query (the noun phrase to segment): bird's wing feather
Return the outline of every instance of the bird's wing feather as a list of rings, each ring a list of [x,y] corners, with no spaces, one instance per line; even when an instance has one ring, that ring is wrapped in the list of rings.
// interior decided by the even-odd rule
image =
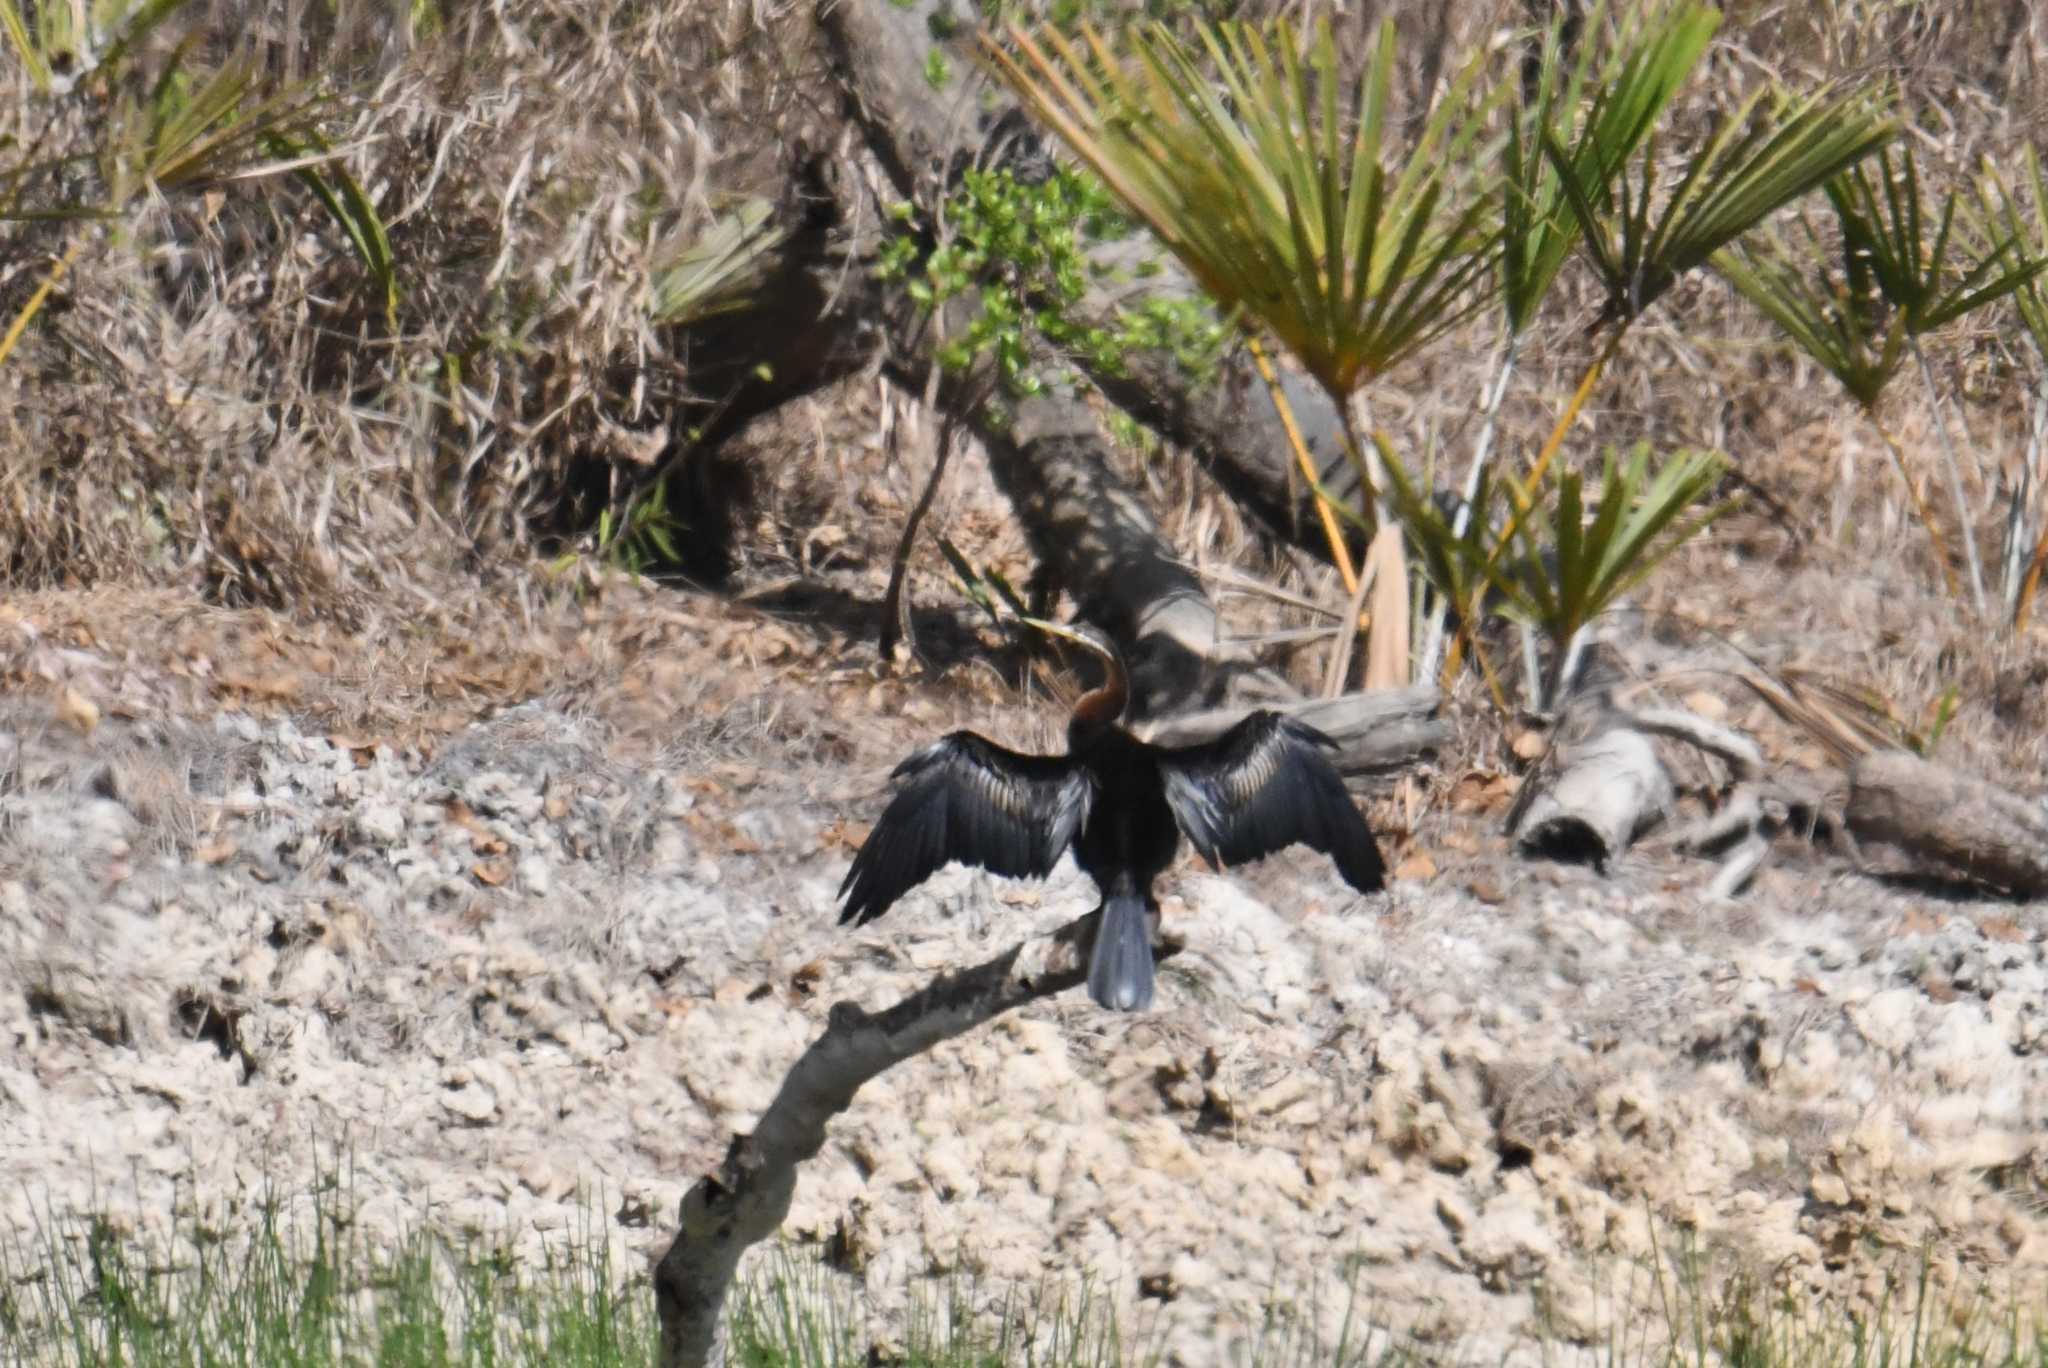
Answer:
[[[1384,885],[1384,864],[1375,839],[1326,752],[1336,744],[1318,729],[1268,710],[1256,711],[1211,742],[1165,751],[1161,757],[1167,800],[1181,829],[1205,857],[1222,866],[1260,858],[1298,842],[1332,856],[1346,882],[1364,892],[1376,891]]]
[[[857,854],[839,892],[844,901],[841,922],[863,923],[878,917],[898,899],[950,861],[976,865],[1005,876],[1042,876],[1049,873],[1085,822],[1095,789],[1086,769],[1068,757],[1028,755],[1011,751],[969,731],[954,732],[909,757],[894,771],[898,790]]]

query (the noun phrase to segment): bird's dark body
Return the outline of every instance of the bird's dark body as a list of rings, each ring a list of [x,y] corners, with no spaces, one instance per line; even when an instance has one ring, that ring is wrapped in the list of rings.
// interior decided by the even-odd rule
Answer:
[[[1154,879],[1172,863],[1180,842],[1180,832],[1167,801],[1156,748],[1138,740],[1118,726],[1074,729],[1082,735],[1070,735],[1069,755],[1093,777],[1096,789],[1090,812],[1073,845],[1077,865],[1091,876],[1105,895],[1122,893],[1148,899]]]
[[[1113,646],[1080,636],[1111,663],[1110,681],[1076,704],[1064,756],[1029,755],[1009,750],[969,731],[955,732],[909,756],[894,772],[898,790],[854,859],[842,887],[843,922],[867,923],[951,860],[1014,877],[1044,877],[1068,849],[1104,896],[1087,982],[1092,997],[1106,1007],[1134,1011],[1153,998],[1153,882],[1172,863],[1184,833],[1211,863],[1226,865],[1262,857],[1298,842],[1331,855],[1345,880],[1363,893],[1383,887],[1381,852],[1327,755],[1335,743],[1312,727],[1270,711],[1256,711],[1212,742],[1168,748],[1141,741],[1120,725],[1128,684]]]

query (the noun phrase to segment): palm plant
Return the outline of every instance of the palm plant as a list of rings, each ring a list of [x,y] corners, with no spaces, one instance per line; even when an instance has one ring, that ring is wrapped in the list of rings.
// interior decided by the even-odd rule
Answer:
[[[0,205],[0,219],[116,219],[144,194],[173,194],[305,166],[304,159],[267,160],[278,139],[290,139],[311,120],[318,102],[308,88],[273,86],[255,56],[246,53],[209,68],[191,63],[194,42],[179,43],[163,60],[144,66],[141,41],[187,7],[190,0],[105,0],[83,23],[70,5],[44,5],[27,16],[16,0],[0,0],[0,27],[38,94],[62,97],[80,90],[76,104],[94,124],[95,193],[82,198],[68,193],[49,203],[27,204],[24,188],[42,176],[66,174],[70,160],[18,163],[5,169],[6,202]],[[4,361],[85,245],[87,235],[77,231],[0,339],[0,363]],[[71,73],[92,72],[88,90]]]
[[[268,149],[294,166],[297,179],[312,192],[342,230],[376,290],[386,328],[396,334],[401,290],[397,262],[385,223],[372,197],[335,157],[332,147],[315,132],[300,136],[273,134],[264,140]]]
[[[1054,31],[1006,30],[1013,54],[984,33],[983,50],[999,75],[1188,270],[1226,312],[1271,335],[1332,396],[1366,487],[1376,537],[1394,536],[1395,572],[1377,583],[1368,683],[1406,679],[1406,581],[1398,566],[1399,537],[1388,524],[1376,451],[1365,442],[1364,386],[1480,308],[1492,285],[1488,269],[1497,232],[1486,223],[1487,183],[1473,165],[1490,101],[1473,97],[1478,65],[1469,65],[1397,160],[1386,155],[1396,42],[1391,22],[1381,26],[1369,68],[1348,105],[1340,100],[1336,46],[1325,24],[1306,42],[1286,23],[1266,34],[1245,23],[1196,23],[1192,46],[1153,23],[1110,37],[1084,24],[1073,39]],[[1336,560],[1346,565],[1334,516],[1325,500],[1322,510]],[[1313,487],[1317,474],[1304,448],[1296,454]]]
[[[658,325],[685,325],[744,307],[748,296],[757,285],[765,260],[786,235],[773,221],[771,205],[759,198],[747,200],[699,233],[674,241],[657,254],[650,281],[649,317]]]
[[[1479,610],[1487,583],[1482,568],[1492,556],[1492,540],[1497,530],[1489,518],[1472,516],[1473,510],[1491,509],[1496,493],[1493,474],[1484,464],[1476,464],[1457,507],[1447,510],[1424,481],[1413,477],[1384,444],[1380,453],[1387,472],[1390,497],[1424,582],[1433,590],[1458,639],[1467,643],[1503,716],[1510,710],[1507,697],[1478,638],[1475,623],[1460,615]],[[1425,671],[1435,667],[1427,651],[1422,664]],[[1531,674],[1532,694],[1538,680]]]
[[[1718,12],[1700,4],[1673,3],[1647,9],[1617,35],[1594,80],[1595,42],[1579,42],[1576,57],[1567,62],[1564,15],[1556,17],[1545,32],[1534,79],[1522,85],[1518,105],[1507,125],[1498,208],[1501,231],[1498,271],[1505,330],[1499,361],[1483,402],[1481,427],[1456,513],[1443,530],[1455,537],[1463,537],[1474,510],[1488,506],[1480,496],[1502,401],[1514,373],[1524,337],[1580,236],[1580,221],[1571,211],[1560,172],[1547,153],[1546,143],[1567,144],[1575,178],[1582,184],[1607,184],[1640,146],[1705,50],[1719,22]],[[1425,677],[1436,671],[1447,604],[1432,620],[1418,673]],[[1604,26],[1607,8],[1603,1],[1586,17],[1585,28],[1596,33]]]
[[[1723,474],[1725,460],[1716,453],[1681,451],[1652,472],[1650,447],[1639,443],[1625,460],[1608,451],[1595,500],[1588,502],[1584,475],[1572,469],[1554,473],[1543,488],[1534,480],[1503,479],[1503,489],[1514,512],[1509,541],[1467,531],[1455,536],[1439,511],[1402,476],[1395,476],[1406,518],[1426,572],[1436,578],[1439,591],[1477,607],[1485,590],[1497,594],[1500,613],[1543,632],[1551,644],[1550,663],[1531,702],[1537,709],[1559,696],[1573,675],[1587,625],[1645,579],[1669,555],[1734,506],[1734,500],[1697,510]]]
[[[1608,328],[1606,342],[1589,365],[1520,486],[1538,490],[1555,455],[1632,323],[1690,272],[1735,239],[1885,144],[1896,132],[1866,93],[1825,90],[1763,108],[1766,91],[1757,91],[1727,116],[1702,148],[1685,160],[1667,194],[1659,192],[1658,149],[1654,136],[1642,136],[1640,154],[1614,161],[1566,147],[1553,130],[1543,132],[1543,149],[1580,231],[1579,246],[1604,288],[1606,299],[1598,325]],[[1625,101],[1603,91],[1591,120],[1598,125],[1605,98],[1618,128],[1648,130],[1657,112],[1640,95]],[[1667,51],[1679,55],[1719,18],[1682,7],[1672,16]],[[1514,542],[1526,511],[1518,505],[1495,546],[1500,553]],[[1454,648],[1446,672],[1459,660]]]
[[[1898,441],[1876,417],[1880,398],[1910,352],[1916,361],[1935,409],[1974,599],[1980,615],[1987,611],[1981,563],[1964,495],[1960,467],[1919,337],[2030,286],[2048,259],[2029,260],[2019,228],[2001,236],[1994,229],[1965,234],[1958,232],[1959,196],[1952,194],[1943,202],[1932,238],[1911,146],[1895,160],[1888,149],[1879,153],[1875,181],[1862,165],[1849,169],[1826,185],[1843,257],[1839,279],[1828,269],[1821,238],[1809,222],[1804,228],[1809,265],[1802,271],[1780,241],[1770,240],[1717,253],[1714,267],[1844,386],[1887,445],[1932,540],[1952,593],[1958,592],[1936,521],[1917,492]]]
[[[1946,542],[1910,471],[1902,445],[1881,419],[1878,404],[1905,360],[1906,319],[1887,299],[1873,267],[1875,233],[1868,219],[1845,197],[1829,196],[1841,261],[1839,275],[1828,267],[1829,244],[1809,216],[1797,217],[1800,245],[1790,248],[1776,234],[1737,244],[1714,256],[1715,269],[1840,383],[1889,452],[1916,515],[1934,547],[1936,559],[1952,597],[1960,594]]]
[[[1580,226],[1582,253],[1597,274],[1606,296],[1600,323],[1611,326],[1607,344],[1591,365],[1530,475],[1539,477],[1630,324],[1712,254],[1886,143],[1896,132],[1865,93],[1824,90],[1761,110],[1766,91],[1758,90],[1727,116],[1702,148],[1687,159],[1670,193],[1659,196],[1657,140],[1649,137],[1639,165],[1602,176],[1603,166],[1575,159],[1554,136],[1545,136],[1545,152],[1558,171],[1568,204]]]
[[[750,197],[697,231],[672,235],[654,248],[645,303],[649,322],[659,326],[686,327],[745,307],[761,281],[767,258],[787,235],[775,221],[768,201]],[[681,563],[684,551],[678,538],[686,523],[669,504],[669,479],[675,465],[672,459],[613,498],[599,513],[595,547],[601,560],[639,576]],[[557,574],[578,563],[573,551],[554,562]],[[889,600],[894,603],[900,591],[900,579],[892,576]]]
[[[1941,396],[1919,340],[1923,334],[1946,325],[2029,284],[2048,264],[2048,256],[2029,261],[2018,233],[1970,244],[1975,261],[1954,259],[1959,194],[1951,192],[1942,203],[1938,225],[1930,241],[1913,148],[1907,144],[1896,171],[1888,152],[1880,160],[1881,187],[1873,186],[1864,168],[1857,167],[1829,186],[1830,199],[1843,199],[1871,225],[1871,267],[1880,288],[1900,313],[1907,343],[1932,402],[1964,546],[1975,605],[1981,618],[1988,612],[1980,559],[1953,439],[1942,414]]]

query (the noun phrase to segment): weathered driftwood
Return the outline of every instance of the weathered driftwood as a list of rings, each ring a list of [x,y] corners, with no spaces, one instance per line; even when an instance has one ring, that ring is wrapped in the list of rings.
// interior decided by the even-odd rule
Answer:
[[[1752,831],[1729,850],[1702,896],[1709,901],[1731,898],[1748,884],[1768,859],[1771,842],[1760,828]]]
[[[1671,848],[1701,855],[1721,855],[1721,864],[1702,895],[1707,902],[1733,897],[1749,883],[1769,859],[1774,837],[1785,828],[1791,812],[1787,802],[1759,780],[1744,778],[1734,784],[1717,810],[1664,837],[1663,843]]]
[[[1408,765],[1450,741],[1450,725],[1441,713],[1441,696],[1433,686],[1414,687],[1347,694],[1335,698],[1260,703],[1318,728],[1338,742],[1337,764],[1341,773],[1354,774],[1384,771]],[[1162,745],[1178,746],[1199,743],[1220,734],[1245,716],[1250,707],[1230,707],[1166,718],[1143,730],[1146,739]]]
[[[1677,849],[1697,853],[1713,853],[1766,827],[1767,816],[1762,798],[1753,784],[1736,785],[1718,810],[1669,835],[1668,844]]]
[[[799,1165],[819,1153],[829,1121],[848,1108],[860,1087],[890,1067],[987,1023],[1007,1011],[1082,984],[1098,916],[1092,912],[1045,936],[1024,941],[988,962],[943,977],[880,1013],[870,1014],[848,1001],[831,1008],[826,1031],[795,1062],[751,1135],[735,1137],[718,1172],[698,1181],[681,1203],[678,1232],[656,1269],[655,1287],[662,1330],[661,1364],[666,1368],[682,1368],[722,1361],[722,1311],[739,1259],[747,1248],[776,1232],[789,1210]],[[1179,951],[1179,944],[1167,940],[1156,952],[1163,959]]]
[[[1609,726],[1564,748],[1553,778],[1532,798],[1520,827],[1519,846],[1525,854],[1589,862],[1599,869],[1631,843],[1637,834],[1669,811],[1675,797],[1672,782],[1648,736],[1632,727],[1623,715]]]
[[[1865,754],[1852,766],[1845,818],[1850,831],[1860,840],[1883,842],[1909,855],[1923,875],[1973,883],[2029,898],[2048,896],[2048,808],[1898,749]]]
[[[1764,759],[1761,749],[1753,739],[1725,725],[1712,721],[1689,709],[1661,707],[1631,709],[1627,714],[1628,724],[1635,729],[1684,742],[1727,761],[1737,782],[1756,780],[1764,769]]]

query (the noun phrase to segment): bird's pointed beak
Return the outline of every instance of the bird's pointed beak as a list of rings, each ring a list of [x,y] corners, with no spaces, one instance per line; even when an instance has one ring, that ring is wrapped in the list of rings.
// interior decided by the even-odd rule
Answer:
[[[1085,645],[1092,645],[1083,634],[1064,624],[1036,617],[1020,615],[1016,620],[1024,625],[1051,636]]]

